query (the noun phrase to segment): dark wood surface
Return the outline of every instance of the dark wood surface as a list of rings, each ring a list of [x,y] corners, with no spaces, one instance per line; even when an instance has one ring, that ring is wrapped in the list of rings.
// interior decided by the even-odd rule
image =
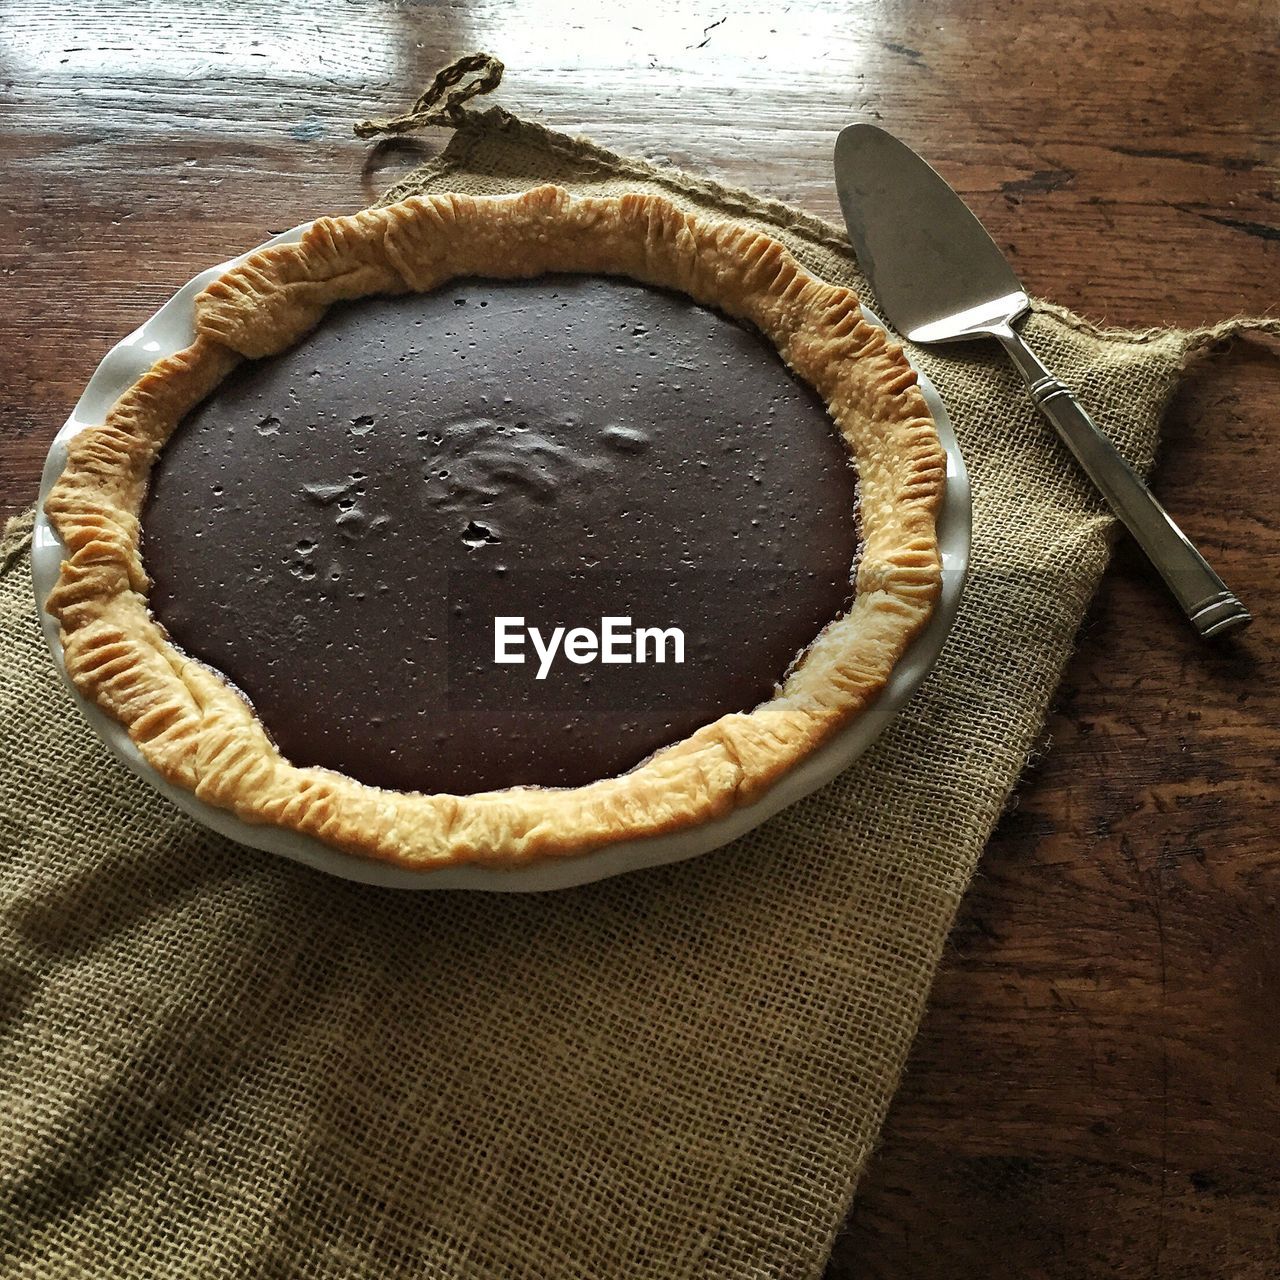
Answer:
[[[853,117],[882,121],[926,153],[971,202],[1035,291],[1117,324],[1202,323],[1277,306],[1278,9],[1262,0],[1016,3],[1011,0],[860,0],[856,3],[541,5],[502,0],[425,4],[246,5],[16,0],[4,6],[0,38],[0,512],[29,504],[46,447],[102,353],[196,271],[318,212],[356,209],[440,136],[374,153],[349,135],[352,119],[400,108],[449,56],[486,47],[508,62],[503,104],[557,126],[835,215],[828,156],[835,131]],[[964,908],[901,1092],[830,1267],[830,1276],[1270,1277],[1280,1273],[1280,975],[1275,571],[1280,562],[1280,487],[1275,406],[1280,379],[1274,347],[1246,343],[1193,373],[1170,413],[1156,489],[1259,618],[1239,644],[1211,651],[1192,638],[1136,556],[1124,545],[1090,615],[1044,738],[1051,747],[997,833]]]

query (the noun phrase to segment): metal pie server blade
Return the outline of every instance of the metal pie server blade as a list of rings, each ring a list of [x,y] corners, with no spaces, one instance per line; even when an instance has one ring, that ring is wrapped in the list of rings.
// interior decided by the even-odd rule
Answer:
[[[925,344],[984,338],[998,340],[1027,383],[1032,399],[1149,558],[1200,635],[1212,638],[1249,624],[1251,615],[1202,557],[1066,387],[1039,360],[1013,326],[1028,310],[1031,302],[1007,260],[960,197],[920,156],[886,131],[871,125],[854,123],[840,132],[835,149],[836,186],[850,239],[889,322],[910,341]]]

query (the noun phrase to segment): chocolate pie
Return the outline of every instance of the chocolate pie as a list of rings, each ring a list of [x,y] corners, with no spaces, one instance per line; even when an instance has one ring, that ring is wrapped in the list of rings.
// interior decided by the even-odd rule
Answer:
[[[60,621],[68,672],[81,690],[126,725],[144,755],[165,777],[250,821],[285,825],[350,852],[423,868],[468,862],[515,864],[693,826],[748,803],[866,707],[932,609],[941,577],[934,527],[945,461],[912,369],[848,291],[810,277],[777,242],[740,224],[702,221],[653,196],[578,199],[546,186],[513,198],[428,197],[313,224],[301,241],[256,252],[197,297],[194,343],[158,363],[119,399],[104,425],[78,434],[46,508],[69,552],[47,607]]]

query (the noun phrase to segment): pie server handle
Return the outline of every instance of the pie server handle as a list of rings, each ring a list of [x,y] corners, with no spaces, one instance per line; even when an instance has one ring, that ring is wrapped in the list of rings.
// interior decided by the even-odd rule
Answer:
[[[1031,397],[1158,571],[1196,630],[1205,639],[1244,627],[1253,620],[1250,613],[1224,583],[1081,406],[1070,389],[1052,375],[1011,325],[998,325],[988,330],[998,339],[1028,385]]]

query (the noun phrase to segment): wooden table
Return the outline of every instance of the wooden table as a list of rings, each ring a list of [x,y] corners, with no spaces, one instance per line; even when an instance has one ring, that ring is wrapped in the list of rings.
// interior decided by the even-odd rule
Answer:
[[[400,107],[453,54],[487,47],[509,64],[500,100],[520,113],[836,216],[828,160],[835,131],[854,117],[882,121],[925,152],[973,204],[1034,291],[1119,325],[1195,324],[1276,307],[1278,269],[1276,193],[1280,11],[1263,0],[1061,0],[1054,4],[954,0],[541,6],[509,0],[416,4],[240,5],[228,0],[173,7],[128,0],[9,3],[0,32],[2,211],[0,215],[0,512],[29,504],[46,447],[102,353],[196,271],[318,212],[356,209],[440,137],[372,155],[349,131],[352,119]],[[964,909],[902,1090],[830,1268],[830,1276],[1269,1276],[1280,1274],[1280,864],[1276,836],[1280,523],[1275,404],[1280,378],[1273,348],[1246,343],[1192,373],[1170,412],[1156,489],[1259,619],[1238,646],[1210,650],[1194,640],[1131,549],[1123,547],[1086,625],[1044,740],[1052,745],[994,839]]]

